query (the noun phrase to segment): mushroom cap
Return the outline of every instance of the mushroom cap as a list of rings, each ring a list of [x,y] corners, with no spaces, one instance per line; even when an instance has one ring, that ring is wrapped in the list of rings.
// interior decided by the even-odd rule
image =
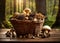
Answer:
[[[19,15],[21,13],[18,12],[13,13]]]
[[[22,11],[25,12],[25,10],[29,10],[27,11],[31,12],[31,9],[30,8],[26,8]]]
[[[46,25],[42,27],[44,28],[42,29],[51,30],[51,27],[47,25]]]

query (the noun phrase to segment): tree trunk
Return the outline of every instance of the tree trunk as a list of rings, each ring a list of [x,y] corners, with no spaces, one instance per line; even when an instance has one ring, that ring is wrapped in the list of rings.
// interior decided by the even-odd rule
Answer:
[[[27,8],[26,7],[26,0],[24,0],[23,3],[23,9]]]
[[[52,27],[59,27],[60,25],[60,0],[59,1],[59,8],[58,12],[55,23],[54,23]]]
[[[2,26],[2,24],[5,19],[5,1],[7,0],[0,0],[0,29]]]
[[[43,13],[45,16],[46,12],[46,0],[35,0],[36,2],[36,11],[39,12]]]
[[[14,14],[16,11],[16,0],[14,0]]]

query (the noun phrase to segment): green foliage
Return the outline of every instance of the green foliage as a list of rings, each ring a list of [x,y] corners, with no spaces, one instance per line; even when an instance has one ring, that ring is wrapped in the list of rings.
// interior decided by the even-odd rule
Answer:
[[[9,28],[13,27],[11,23],[10,22],[10,17],[12,17],[12,15],[8,14],[6,16],[6,23],[8,28]]]
[[[46,14],[47,18],[45,21],[45,25],[49,25],[51,28],[54,23],[55,23],[57,14],[58,12],[58,8],[59,0],[46,0],[46,6],[47,16]]]
[[[11,28],[12,26],[10,22],[8,21],[4,21],[4,27],[7,28]]]
[[[52,26],[53,25],[55,21],[51,21],[50,19],[50,21],[47,19],[46,18],[44,25],[49,25],[51,28]]]

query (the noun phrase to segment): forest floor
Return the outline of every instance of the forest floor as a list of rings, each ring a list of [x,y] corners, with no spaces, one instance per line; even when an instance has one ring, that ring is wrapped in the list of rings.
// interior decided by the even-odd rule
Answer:
[[[50,31],[51,35],[49,38],[41,38],[29,39],[22,39],[18,38],[20,39],[16,38],[12,39],[6,37],[5,34],[8,30],[11,30],[9,29],[0,29],[0,41],[7,41],[5,42],[9,41],[22,42],[54,42],[52,41],[56,42],[60,41],[60,29],[52,29],[51,33]]]

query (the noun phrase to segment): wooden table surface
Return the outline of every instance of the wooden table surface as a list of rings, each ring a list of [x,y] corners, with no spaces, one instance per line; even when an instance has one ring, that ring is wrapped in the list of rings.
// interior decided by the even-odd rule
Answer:
[[[11,42],[9,41],[20,42],[54,42],[52,41],[56,42],[60,41],[60,29],[52,29],[51,33],[50,31],[51,35],[49,38],[40,38],[36,37],[35,39],[31,39],[23,38],[24,39],[18,38],[10,39],[10,38],[5,36],[5,33],[9,30],[11,29],[0,29],[0,41],[2,41],[9,42],[7,41]]]

